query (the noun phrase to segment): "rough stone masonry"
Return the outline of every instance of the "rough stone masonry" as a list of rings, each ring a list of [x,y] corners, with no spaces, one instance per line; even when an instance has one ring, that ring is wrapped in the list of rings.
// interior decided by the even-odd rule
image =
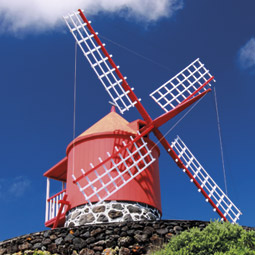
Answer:
[[[208,222],[198,221],[170,220],[161,220],[157,221],[149,221],[109,223],[99,224],[94,224],[75,227],[66,227],[34,233],[26,235],[0,242],[0,255],[11,254],[19,251],[23,252],[26,250],[43,250],[63,255],[72,255],[74,250],[81,255],[110,255],[117,254],[121,255],[132,254],[146,254],[149,250],[158,248],[168,241],[172,236],[190,228],[195,227],[202,229],[207,226]]]
[[[177,220],[161,220],[157,221],[149,221],[110,223],[85,225],[77,227],[66,227],[29,234],[0,242],[0,255],[16,253],[20,251],[23,252],[27,250],[42,250],[63,255],[72,255],[76,254],[83,255],[114,255],[143,254],[147,254],[149,250],[160,248],[162,245],[170,240],[172,236],[178,234],[183,231],[195,227],[202,229],[207,226],[209,222],[199,221]],[[243,227],[246,229],[253,229],[255,228]]]

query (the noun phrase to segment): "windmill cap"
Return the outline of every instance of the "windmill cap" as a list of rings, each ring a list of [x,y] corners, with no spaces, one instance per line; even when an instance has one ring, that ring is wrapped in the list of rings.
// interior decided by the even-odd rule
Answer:
[[[137,129],[130,125],[130,123],[118,114],[115,111],[115,110],[114,106],[111,110],[111,112],[97,122],[77,137],[83,137],[88,135],[104,133],[115,133],[118,131],[120,131],[124,133],[133,134],[137,134]]]

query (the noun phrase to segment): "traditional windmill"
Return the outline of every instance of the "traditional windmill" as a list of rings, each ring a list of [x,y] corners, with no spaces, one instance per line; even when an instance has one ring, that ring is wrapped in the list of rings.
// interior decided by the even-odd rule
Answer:
[[[153,120],[128,84],[102,43],[81,10],[64,17],[67,25],[86,58],[115,105],[122,114],[132,107],[136,108],[143,119],[129,123],[113,110],[106,116],[71,142],[67,148],[67,156],[43,175],[47,176],[46,226],[56,227],[64,225],[68,226],[99,222],[150,219],[159,219],[161,215],[161,208],[158,169],[159,148],[149,138],[149,133],[153,133],[181,170],[186,173],[191,181],[224,221],[229,220],[235,223],[241,214],[239,210],[213,180],[179,137],[170,144],[158,128],[211,91],[211,82],[215,81],[213,77],[201,62],[197,59],[160,87],[150,94],[153,99],[166,113]],[[65,182],[62,191],[49,198],[49,178]]]

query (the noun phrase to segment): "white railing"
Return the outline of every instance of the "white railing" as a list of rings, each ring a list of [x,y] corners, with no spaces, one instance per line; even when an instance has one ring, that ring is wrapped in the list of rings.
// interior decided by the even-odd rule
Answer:
[[[46,200],[46,207],[45,222],[46,222],[56,217],[60,208],[61,204],[58,202],[63,199],[64,195],[66,194],[66,190],[63,190],[58,193],[47,199]],[[62,213],[64,213],[66,204],[63,208]]]

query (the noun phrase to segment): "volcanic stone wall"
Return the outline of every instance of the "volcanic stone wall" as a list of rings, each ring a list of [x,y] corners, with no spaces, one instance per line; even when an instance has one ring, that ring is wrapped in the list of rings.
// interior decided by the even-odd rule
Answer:
[[[23,252],[27,250],[42,250],[65,255],[102,255],[112,255],[117,254],[121,255],[132,254],[147,254],[149,250],[157,249],[167,242],[174,235],[178,234],[182,231],[195,227],[202,229],[207,226],[208,222],[198,221],[170,220],[162,220],[158,221],[150,221],[130,222],[112,223],[98,224],[67,228],[59,228],[26,235],[0,242],[0,255],[16,253],[20,251]]]

